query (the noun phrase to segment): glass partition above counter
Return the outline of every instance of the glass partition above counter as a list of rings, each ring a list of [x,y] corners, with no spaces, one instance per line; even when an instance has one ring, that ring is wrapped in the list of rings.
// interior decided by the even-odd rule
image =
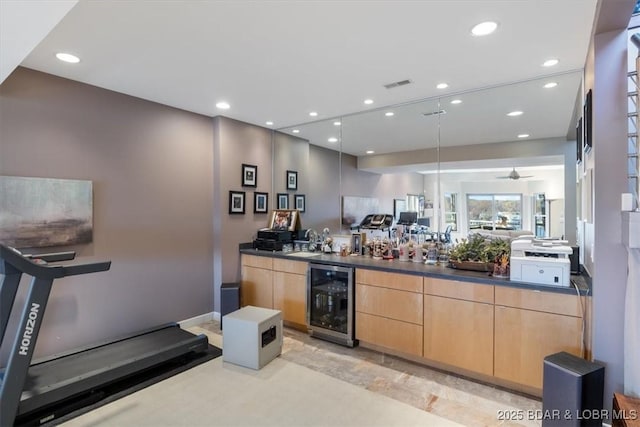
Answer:
[[[394,201],[409,201],[408,194],[423,197],[421,217],[430,217],[431,229],[441,231],[450,224],[459,237],[469,232],[468,194],[523,194],[520,228],[534,229],[534,198],[546,193],[548,200],[555,200],[549,215],[557,221],[553,231],[566,237],[575,236],[576,194],[565,194],[570,187],[575,193],[575,168],[566,168],[575,164],[575,128],[581,97],[582,72],[578,70],[512,84],[459,93],[387,107],[371,108],[357,113],[280,129],[275,132],[274,157],[274,192],[281,192],[280,183],[288,170],[300,164],[298,179],[306,197],[306,210],[302,215],[303,227],[330,228],[331,232],[349,233],[349,228],[344,222],[343,197],[369,198],[377,213],[396,214]],[[298,143],[298,149],[291,152],[284,140]],[[507,178],[515,170],[521,179]]]

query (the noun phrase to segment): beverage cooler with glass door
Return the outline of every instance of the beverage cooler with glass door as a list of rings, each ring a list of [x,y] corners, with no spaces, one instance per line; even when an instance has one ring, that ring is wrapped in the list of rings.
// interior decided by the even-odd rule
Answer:
[[[312,336],[351,347],[358,345],[355,339],[354,316],[354,268],[310,263],[307,276],[307,322],[309,326],[309,332]]]

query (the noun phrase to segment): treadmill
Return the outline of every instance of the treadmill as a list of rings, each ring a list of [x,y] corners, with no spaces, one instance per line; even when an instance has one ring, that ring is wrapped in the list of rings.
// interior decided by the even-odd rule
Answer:
[[[80,408],[98,401],[122,387],[134,385],[147,380],[176,366],[183,365],[205,354],[208,349],[208,338],[204,335],[195,335],[183,330],[175,323],[170,323],[93,346],[76,349],[61,355],[57,355],[31,364],[35,346],[45,309],[54,280],[62,277],[106,271],[110,269],[111,261],[88,263],[67,263],[62,266],[61,262],[74,260],[76,252],[61,252],[37,255],[28,255],[0,243],[0,272],[3,276],[0,286],[0,345],[13,339],[5,369],[0,370],[0,427],[22,424],[41,424],[58,418]],[[26,274],[32,277],[15,337],[5,337],[10,315],[22,274]]]

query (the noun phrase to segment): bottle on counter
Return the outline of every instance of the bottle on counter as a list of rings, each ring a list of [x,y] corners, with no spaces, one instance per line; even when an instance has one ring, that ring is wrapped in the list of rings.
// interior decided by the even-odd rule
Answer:
[[[438,251],[437,246],[435,243],[431,243],[428,247],[427,252],[426,263],[429,264],[436,264],[438,260]]]

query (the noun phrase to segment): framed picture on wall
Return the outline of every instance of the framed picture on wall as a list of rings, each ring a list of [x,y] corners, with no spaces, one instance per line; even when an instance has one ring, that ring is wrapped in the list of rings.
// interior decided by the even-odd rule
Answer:
[[[297,171],[286,170],[286,186],[287,190],[297,190]]]
[[[294,208],[301,212],[305,212],[305,195],[297,194],[294,196],[295,204]]]
[[[270,227],[273,230],[286,230],[293,231],[299,229],[298,212],[294,210],[274,210],[269,221]]]
[[[289,209],[289,195],[286,193],[278,193],[277,196],[277,209],[281,210],[284,209]]]
[[[257,166],[253,165],[246,164],[242,164],[242,186],[251,187],[257,187]]]
[[[578,123],[576,127],[576,161],[578,164],[582,162],[583,142],[583,121],[582,116],[578,121]]]
[[[229,191],[229,214],[245,214],[245,191]]]
[[[268,193],[258,192],[254,192],[254,213],[267,213],[268,209]]]

